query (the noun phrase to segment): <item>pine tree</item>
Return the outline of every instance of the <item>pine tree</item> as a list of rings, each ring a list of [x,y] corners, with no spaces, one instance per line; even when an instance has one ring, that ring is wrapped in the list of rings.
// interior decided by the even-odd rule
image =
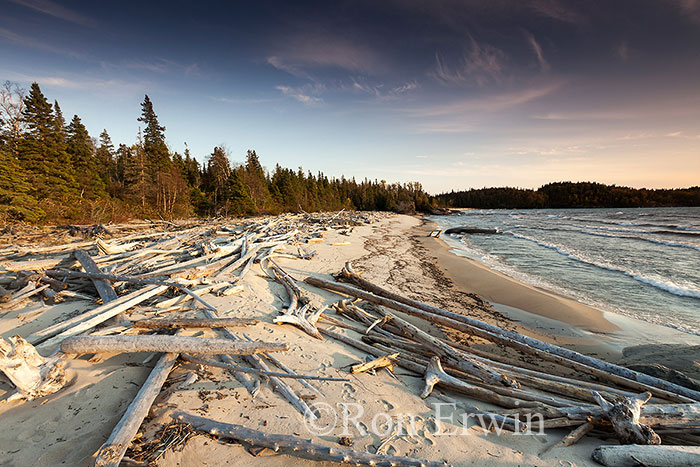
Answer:
[[[228,157],[223,148],[219,147],[215,147],[213,153],[210,155],[207,167],[208,175],[212,185],[213,201],[214,206],[217,207],[225,202],[225,188],[227,181],[231,174],[231,169]]]
[[[98,174],[107,187],[111,187],[117,180],[117,171],[116,167],[114,146],[106,129],[99,135],[99,146],[96,151],[97,167]]]
[[[36,199],[29,194],[30,188],[26,174],[14,156],[0,149],[0,221],[4,222],[13,221],[20,221],[35,222],[40,220],[45,214],[39,207]]]
[[[260,163],[258,156],[254,150],[248,150],[247,153],[243,181],[253,201],[256,213],[268,212],[271,207],[271,197],[265,172]]]
[[[169,153],[164,136],[165,127],[160,125],[152,103],[147,94],[142,105],[142,115],[137,120],[145,124],[143,131],[143,149],[151,177],[155,180],[155,177],[158,172],[167,172],[171,164]]]
[[[32,194],[38,199],[50,198],[55,199],[68,199],[77,195],[77,186],[71,161],[66,149],[62,131],[57,130],[61,115],[57,116],[52,112],[52,108],[38,86],[36,82],[31,87],[29,95],[25,99],[25,106],[23,118],[27,125],[28,130],[20,145],[21,164],[33,180],[32,189]]]
[[[105,185],[98,171],[98,165],[94,146],[86,128],[83,124],[78,116],[74,115],[73,119],[67,128],[67,150],[71,157],[76,173],[76,179],[81,191],[80,198],[91,199],[102,198],[106,196]]]

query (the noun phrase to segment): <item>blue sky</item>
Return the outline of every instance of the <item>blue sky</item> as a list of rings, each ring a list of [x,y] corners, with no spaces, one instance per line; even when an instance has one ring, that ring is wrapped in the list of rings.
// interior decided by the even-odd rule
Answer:
[[[234,162],[242,160],[247,149],[255,149],[268,169],[276,164],[339,176],[421,182],[430,193],[484,186],[536,187],[549,181],[587,180],[641,187],[674,187],[700,184],[700,0],[571,1],[531,0],[272,2],[185,2],[0,0],[0,80],[13,80],[26,87],[36,80],[50,100],[58,100],[67,118],[78,113],[94,137],[106,128],[116,143],[135,143],[144,93],[151,97],[173,151],[183,152],[185,141],[200,162],[219,144],[228,148]]]

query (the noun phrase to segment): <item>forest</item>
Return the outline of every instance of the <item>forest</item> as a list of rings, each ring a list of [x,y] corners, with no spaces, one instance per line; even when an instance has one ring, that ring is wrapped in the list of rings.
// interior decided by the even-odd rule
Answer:
[[[590,182],[559,182],[545,185],[536,190],[516,188],[486,188],[440,194],[435,198],[440,205],[457,208],[514,209],[558,208],[600,208],[700,206],[700,186],[682,189],[640,189]]]
[[[349,209],[407,212],[424,211],[431,209],[431,200],[419,183],[404,184],[339,178],[276,166],[266,171],[254,150],[248,150],[242,163],[232,163],[230,154],[223,147],[215,147],[202,164],[186,149],[184,154],[171,151],[165,138],[165,127],[160,124],[152,102],[146,94],[137,119],[141,126],[134,143],[114,145],[106,129],[96,138],[92,138],[78,115],[66,120],[57,101],[51,104],[35,81],[27,91],[15,83],[6,81],[0,90],[0,223],[17,222],[44,223],[77,223],[116,222],[134,218],[172,218],[252,215]]]

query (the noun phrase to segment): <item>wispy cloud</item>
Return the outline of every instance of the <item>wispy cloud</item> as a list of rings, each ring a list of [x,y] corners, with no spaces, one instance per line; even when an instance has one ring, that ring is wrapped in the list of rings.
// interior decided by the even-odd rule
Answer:
[[[203,74],[198,64],[195,63],[187,65],[171,60],[163,58],[158,58],[156,59],[147,61],[138,59],[133,59],[125,60],[122,64],[123,67],[131,69],[144,70],[156,73],[178,73],[193,77],[201,77]],[[102,64],[105,66],[111,66],[108,64]]]
[[[430,74],[443,84],[472,84],[483,85],[490,81],[499,81],[504,67],[505,52],[488,44],[481,44],[471,37],[468,48],[455,67],[450,67],[439,53],[435,53],[435,68]]]
[[[97,21],[64,6],[48,0],[9,0],[12,2],[26,7],[47,15],[66,21],[83,26],[89,27],[93,27],[97,26]]]
[[[538,13],[550,18],[569,23],[580,23],[582,20],[582,16],[577,12],[559,0],[534,0],[530,2],[529,6]]]
[[[275,52],[267,57],[266,61],[269,65],[298,77],[309,79],[313,79],[313,75],[310,71],[325,68],[333,68],[368,74],[373,74],[384,71],[386,66],[374,49],[334,35],[322,34],[311,35],[301,34],[285,38],[280,44]]]
[[[109,79],[91,78],[80,75],[53,75],[25,74],[0,70],[1,73],[9,79],[27,83],[36,82],[43,87],[53,87],[67,89],[79,89],[93,92],[97,92],[103,95],[107,94],[118,95],[128,95],[145,92],[149,89],[150,83],[139,81],[127,81],[116,79]]]
[[[82,60],[87,60],[86,56],[80,53],[70,49],[64,48],[49,44],[31,37],[22,35],[9,30],[5,28],[0,27],[0,37],[24,47],[28,47],[53,53],[60,55],[67,56],[71,58]]]
[[[256,104],[274,102],[280,99],[266,98],[236,98],[222,97],[212,96],[209,98],[217,102],[228,104]]]
[[[274,88],[281,92],[285,96],[290,97],[300,102],[305,105],[310,106],[317,106],[323,103],[323,99],[322,98],[310,95],[304,91],[302,89],[279,85]]]
[[[621,42],[615,49],[616,55],[624,61],[628,60],[630,56],[630,50],[628,46],[627,42]]]
[[[535,38],[534,35],[526,31],[525,33],[528,41],[534,52],[540,65],[540,69],[544,72],[550,71],[550,66],[544,56],[542,49],[540,45]]]
[[[415,116],[425,116],[430,117],[434,116],[457,115],[478,111],[494,112],[512,108],[546,96],[554,92],[559,89],[562,83],[558,82],[554,82],[542,86],[498,94],[490,94],[472,98],[464,99],[448,104],[432,106],[409,110],[409,113]]]
[[[696,23],[700,23],[700,1],[696,0],[666,0],[667,2],[672,4],[676,6],[681,12],[683,16],[687,18]]]
[[[682,136],[682,132],[680,131],[676,131],[674,132],[670,132],[665,135],[665,136],[670,137],[678,137]]]

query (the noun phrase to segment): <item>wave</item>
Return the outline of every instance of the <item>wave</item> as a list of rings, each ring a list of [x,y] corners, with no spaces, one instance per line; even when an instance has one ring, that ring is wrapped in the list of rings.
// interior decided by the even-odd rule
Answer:
[[[667,246],[691,249],[698,251],[700,251],[700,246],[684,243],[668,241],[654,238],[643,237],[635,235],[617,235],[600,232],[592,232],[575,228],[570,228],[548,227],[538,226],[518,225],[517,228],[533,229],[547,231],[557,231],[577,233],[593,236],[624,239],[640,241]],[[609,229],[605,228],[601,230],[610,231],[636,233],[649,233],[646,231],[640,231],[620,229]],[[585,226],[588,228],[596,228],[593,226]]]
[[[512,235],[513,237],[533,242],[538,245],[555,251],[560,254],[570,259],[602,269],[623,274],[637,281],[651,286],[671,294],[683,297],[688,297],[700,299],[700,291],[690,290],[682,287],[677,284],[661,279],[657,279],[649,277],[612,265],[594,261],[575,254],[567,250],[560,246],[539,240],[535,238],[509,231],[503,232]]]

